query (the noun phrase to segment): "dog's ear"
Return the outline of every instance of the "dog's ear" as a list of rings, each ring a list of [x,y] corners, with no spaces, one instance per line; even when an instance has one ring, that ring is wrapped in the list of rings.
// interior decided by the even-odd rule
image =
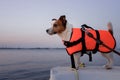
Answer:
[[[66,21],[66,17],[67,16],[63,15],[61,16],[60,16],[59,20],[61,20],[64,27],[65,26],[66,28],[67,19]]]
[[[65,15],[61,15],[63,16],[60,16],[59,20],[63,20],[62,21],[66,20],[66,16]]]
[[[54,18],[53,17],[52,21],[58,20]]]

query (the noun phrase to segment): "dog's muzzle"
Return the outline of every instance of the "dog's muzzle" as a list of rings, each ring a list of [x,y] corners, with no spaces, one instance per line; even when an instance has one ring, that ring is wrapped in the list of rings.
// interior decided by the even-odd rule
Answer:
[[[50,35],[56,34],[56,32],[54,32],[52,28],[48,29],[45,31]]]
[[[46,31],[48,34],[49,30],[49,29],[47,29]]]

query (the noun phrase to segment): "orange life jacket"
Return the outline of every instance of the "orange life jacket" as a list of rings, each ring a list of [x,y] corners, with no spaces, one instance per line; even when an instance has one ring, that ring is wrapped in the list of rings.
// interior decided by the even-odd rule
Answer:
[[[111,52],[112,51],[102,45],[97,43],[97,41],[90,37],[83,31],[82,30],[81,28],[72,28],[72,30],[71,37],[69,42],[64,41],[65,46],[66,44],[66,49],[69,55],[71,55],[78,52],[91,51],[99,51],[105,53]],[[93,34],[94,37],[99,40],[103,42],[104,44],[113,49],[115,48],[116,42],[114,38],[110,33],[109,31],[101,30],[87,30],[92,34]]]

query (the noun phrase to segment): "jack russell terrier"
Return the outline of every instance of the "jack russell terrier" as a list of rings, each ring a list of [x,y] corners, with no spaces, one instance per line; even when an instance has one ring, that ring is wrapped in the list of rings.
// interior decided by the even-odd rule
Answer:
[[[68,41],[69,42],[71,38],[71,35],[73,32],[72,33],[73,25],[68,23],[68,21],[66,19],[65,15],[62,15],[62,17],[61,15],[59,19],[52,19],[52,27],[46,30],[46,31],[49,35],[58,34],[59,37],[64,41]],[[111,52],[113,51],[109,51],[108,50],[109,54],[107,54],[103,52],[101,52],[101,55],[107,59],[107,64],[103,66],[107,69],[112,69],[113,62],[113,58],[110,52]],[[80,62],[80,58],[82,54],[82,53],[83,52],[79,51],[75,53],[74,53],[72,57],[70,58],[73,59],[74,59],[74,64],[76,69],[79,69],[80,65],[82,62]],[[108,25],[108,31],[106,32],[110,32],[112,36],[113,32],[112,25],[111,23],[108,23],[107,27]],[[89,52],[90,52],[90,50],[86,51]],[[111,43],[110,41],[109,43]],[[91,44],[90,46],[92,46]]]

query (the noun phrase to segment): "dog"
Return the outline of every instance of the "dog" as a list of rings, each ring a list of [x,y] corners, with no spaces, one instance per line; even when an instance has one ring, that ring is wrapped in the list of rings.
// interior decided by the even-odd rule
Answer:
[[[72,31],[73,25],[68,23],[67,19],[66,21],[66,17],[67,16],[63,15],[58,18],[60,19],[52,19],[52,27],[46,30],[46,31],[49,35],[53,35],[56,34],[64,41],[70,41]],[[112,53],[107,54],[103,53],[100,54],[107,59],[107,64],[106,64],[103,66],[107,69],[112,69],[113,63],[113,58],[111,54]],[[76,69],[79,69],[79,67],[82,62],[81,63],[80,59],[82,52],[78,52],[74,54],[73,55],[75,63]],[[107,26],[108,26],[108,31],[113,35],[112,23],[111,25],[110,21]],[[88,50],[87,52],[89,52]]]

